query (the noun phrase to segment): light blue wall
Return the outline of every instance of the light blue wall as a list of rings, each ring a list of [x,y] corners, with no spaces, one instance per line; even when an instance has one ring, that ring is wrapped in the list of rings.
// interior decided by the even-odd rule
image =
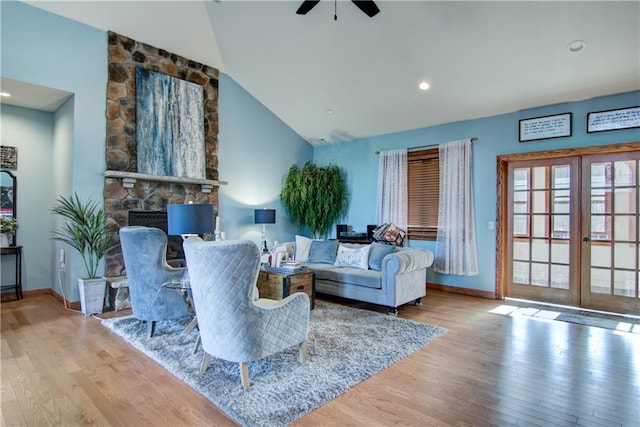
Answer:
[[[0,108],[1,133],[0,134],[1,144],[18,148],[18,168],[12,171],[17,178],[17,218],[20,224],[16,243],[23,246],[23,290],[50,288],[52,270],[49,261],[50,246],[48,240],[50,229],[50,213],[46,209],[33,209],[38,206],[50,206],[50,198],[52,190],[52,161],[53,143],[52,139],[54,122],[52,113],[11,106],[2,104]],[[13,257],[2,257],[2,284],[13,283],[15,270]],[[31,245],[27,242],[38,242]]]
[[[34,171],[41,179],[56,183],[56,189],[64,194],[73,189],[83,198],[91,197],[99,200],[103,198],[105,159],[105,119],[107,68],[107,34],[103,31],[57,16],[20,2],[2,1],[0,5],[1,11],[1,63],[0,74],[4,77],[33,84],[62,90],[75,94],[73,102],[66,106],[72,108],[72,132],[65,137],[73,139],[64,144],[69,150],[66,154],[58,149],[53,155],[55,161],[52,173],[47,171]],[[84,268],[78,255],[72,253],[67,258],[67,267],[72,272],[68,283],[75,283],[75,278],[84,275]],[[33,240],[20,241],[25,247],[38,246],[51,235],[47,232]],[[47,205],[40,199],[33,205],[24,208],[48,212],[52,205]],[[71,294],[66,296],[71,300],[77,300],[77,287],[69,285]],[[56,279],[52,274],[48,283],[55,283]],[[54,259],[52,254],[46,259]]]
[[[219,180],[228,181],[228,185],[219,187],[219,213],[221,217],[221,226],[228,239],[248,239],[260,244],[262,227],[254,224],[254,209],[261,208],[276,209],[276,225],[267,225],[267,239],[270,247],[274,239],[281,241],[291,239],[297,230],[290,222],[284,212],[279,199],[282,178],[293,164],[301,166],[308,160],[312,160],[313,150],[311,146],[226,74],[221,73],[219,81]]]
[[[466,277],[429,273],[428,282],[492,292],[495,288],[495,230],[488,230],[488,222],[496,219],[496,173],[497,155],[504,154],[640,141],[640,129],[630,129],[586,134],[586,114],[590,112],[640,105],[640,91],[584,101],[561,104],[485,118],[430,127],[315,148],[313,160],[320,164],[333,163],[346,170],[349,188],[352,196],[350,210],[344,222],[353,226],[355,231],[366,231],[366,224],[375,224],[375,218],[378,158],[374,151],[408,147],[416,147],[447,142],[474,136],[478,138],[473,150],[474,162],[474,189],[475,211],[480,272],[478,276]],[[518,143],[518,120],[556,114],[573,112],[572,137]],[[408,246],[425,248],[435,251],[435,241],[410,241]]]

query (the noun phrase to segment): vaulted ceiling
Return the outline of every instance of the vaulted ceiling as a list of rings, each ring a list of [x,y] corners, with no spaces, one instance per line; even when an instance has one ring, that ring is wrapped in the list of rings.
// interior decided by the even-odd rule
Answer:
[[[323,0],[305,16],[294,13],[302,1],[189,1],[26,1],[35,6],[103,30],[111,30],[217,68],[231,77],[301,136],[313,144],[332,143],[516,111],[532,107],[579,100],[640,89],[640,2],[634,1],[535,1],[531,2],[441,1],[376,1],[381,12],[370,19],[351,2]],[[576,53],[572,41],[583,40],[584,48]],[[424,92],[417,88],[420,81],[427,81],[431,88]]]

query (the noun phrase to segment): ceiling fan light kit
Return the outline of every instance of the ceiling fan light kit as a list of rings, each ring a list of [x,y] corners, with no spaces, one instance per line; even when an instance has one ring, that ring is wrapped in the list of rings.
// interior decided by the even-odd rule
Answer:
[[[363,13],[370,17],[377,15],[380,11],[379,9],[373,0],[352,0],[352,3],[356,5]],[[302,15],[306,14],[318,4],[321,0],[305,0],[300,6],[296,12],[297,14]],[[334,0],[334,6],[337,10],[337,0]],[[334,19],[337,20],[337,12],[334,12]]]

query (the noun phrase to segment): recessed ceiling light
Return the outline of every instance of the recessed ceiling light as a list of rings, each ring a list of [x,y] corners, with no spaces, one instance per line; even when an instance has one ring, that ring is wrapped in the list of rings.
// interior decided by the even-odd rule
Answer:
[[[335,112],[331,109],[326,109],[326,113],[331,115],[332,114]]]
[[[582,40],[575,40],[570,43],[569,43],[567,47],[569,52],[572,53],[578,53],[582,51],[586,48],[586,42]]]
[[[10,97],[11,95],[10,93],[4,92],[0,92],[0,96],[5,97]]]
[[[419,83],[419,89],[423,90],[424,91],[428,90],[430,87],[429,83],[425,81],[423,81]]]

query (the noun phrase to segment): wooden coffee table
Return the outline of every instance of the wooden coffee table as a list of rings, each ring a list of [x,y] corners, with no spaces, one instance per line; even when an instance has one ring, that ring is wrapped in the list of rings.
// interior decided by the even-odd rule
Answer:
[[[296,292],[304,292],[309,296],[312,310],[315,306],[315,273],[307,269],[303,269],[299,271],[289,272],[277,271],[266,268],[260,270],[257,283],[260,297],[277,300],[281,300]]]

